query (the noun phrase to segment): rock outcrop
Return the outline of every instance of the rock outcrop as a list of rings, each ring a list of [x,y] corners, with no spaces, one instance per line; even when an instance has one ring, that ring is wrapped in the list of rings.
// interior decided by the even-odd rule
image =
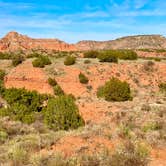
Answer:
[[[160,35],[146,35],[130,36],[108,41],[91,41],[89,40],[81,41],[75,44],[69,44],[57,39],[37,39],[31,38],[25,35],[22,35],[16,32],[9,32],[7,35],[0,40],[0,51],[11,51],[24,50],[39,49],[46,50],[67,51],[79,51],[94,50],[115,49],[141,49],[145,48],[152,49],[166,49],[166,38]]]
[[[13,88],[11,87],[18,88],[24,88],[31,91],[34,90],[38,91],[40,93],[44,93],[53,94],[53,90],[51,86],[48,84],[47,79],[48,79],[47,76],[44,71],[40,68],[34,68],[31,62],[32,61],[26,61],[24,62],[16,67],[17,68],[12,69],[6,77],[5,76],[4,83],[6,88]]]
[[[89,50],[93,49],[95,50],[100,49],[104,50],[109,49],[141,49],[145,48],[150,49],[166,49],[166,38],[160,35],[139,35],[137,36],[130,36],[117,39],[116,40],[104,41],[98,42],[100,41],[81,41],[76,44],[76,48],[79,50]]]
[[[74,45],[65,43],[66,42],[61,41],[57,39],[34,39],[29,37],[25,35],[22,35],[16,32],[9,32],[7,35],[0,40],[0,51],[11,51],[24,50],[39,49],[48,50],[65,51],[75,51],[76,49]]]

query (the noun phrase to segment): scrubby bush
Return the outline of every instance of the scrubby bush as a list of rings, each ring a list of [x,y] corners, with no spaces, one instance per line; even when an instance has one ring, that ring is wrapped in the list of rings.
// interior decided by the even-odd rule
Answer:
[[[123,101],[130,100],[132,99],[131,94],[130,88],[129,84],[125,81],[124,82],[119,80],[119,79],[112,77],[114,78],[112,78],[107,82],[106,82],[104,86],[98,88],[97,95],[98,97],[102,97],[106,99],[104,100],[111,101]]]
[[[2,95],[5,89],[4,85],[4,81],[3,81],[6,74],[5,71],[0,69],[0,97]]]
[[[5,76],[6,72],[5,74],[5,71],[0,69],[0,80],[3,80]]]
[[[59,85],[57,85],[53,87],[54,93],[57,97],[58,96],[64,95],[64,91],[62,89]]]
[[[97,57],[99,54],[99,52],[94,50],[90,50],[92,51],[88,51],[84,53],[84,58],[97,58]]]
[[[52,63],[51,62],[50,59],[46,56],[39,56],[39,57],[32,62],[32,63],[34,67],[38,67],[42,68],[46,66],[44,65],[48,65]]]
[[[5,108],[0,109],[0,115],[3,116],[8,116],[15,120],[19,120],[25,123],[32,123],[35,119],[35,112],[39,112],[42,111],[42,105],[44,100],[46,100],[47,96],[45,95],[40,95],[36,92],[34,91],[30,92],[25,90],[26,89],[18,89],[12,88],[10,89],[5,89],[2,94],[3,98],[6,100],[9,105],[8,108],[5,109]]]
[[[77,59],[73,56],[68,56],[65,58],[64,65],[68,65],[66,66],[71,65],[75,64],[76,60]]]
[[[113,55],[110,51],[105,51],[101,52],[98,56],[98,60],[99,58],[100,62],[112,62],[117,63],[118,61],[118,60],[117,56]]]
[[[87,84],[89,80],[88,79],[83,73],[80,73],[79,75],[79,79],[80,83],[85,84]]]
[[[45,117],[44,115],[45,122],[51,129],[58,130],[64,130],[75,129],[79,127],[84,125],[84,121],[79,114],[79,112],[77,106],[76,106],[72,97],[64,95],[65,96],[60,96],[56,98],[52,99],[49,99],[47,107],[45,111]]]
[[[91,61],[87,59],[87,60],[84,61],[84,64],[88,64],[92,62]]]
[[[138,58],[137,53],[131,50],[116,50],[118,58],[120,59],[129,60],[136,60]]]
[[[159,86],[159,88],[161,92],[165,92],[166,94],[166,83],[160,83]]]
[[[155,69],[154,68],[155,63],[152,61],[147,61],[149,62],[145,62],[143,65],[143,70],[146,71],[151,72]]]
[[[0,59],[11,59],[12,58],[12,54],[6,52],[4,53],[0,52]]]
[[[139,143],[135,144],[131,142],[127,142],[119,151],[117,149],[115,153],[110,156],[109,162],[111,166],[134,166],[144,166],[148,164],[148,160],[149,150],[146,146],[146,145]]]
[[[14,56],[12,60],[13,67],[14,66],[16,66],[20,64],[24,61],[24,57],[20,55],[16,55],[18,56]]]
[[[58,85],[57,84],[56,80],[52,78],[49,77],[48,80],[49,85],[54,86]]]

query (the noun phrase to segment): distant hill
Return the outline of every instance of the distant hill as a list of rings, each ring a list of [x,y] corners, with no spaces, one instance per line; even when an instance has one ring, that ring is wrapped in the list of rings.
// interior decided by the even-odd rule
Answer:
[[[81,41],[76,44],[77,49],[82,50],[99,49],[141,49],[145,48],[154,49],[165,49],[166,47],[166,38],[160,35],[140,35],[136,36],[131,36],[119,38],[115,40],[105,41],[100,41],[102,42],[96,41]]]
[[[9,32],[7,35],[0,40],[0,51],[11,51],[22,50],[39,49],[53,50],[62,51],[72,51],[76,50],[75,46],[71,44],[68,44],[60,40],[56,39],[34,39],[24,35],[22,35],[16,32]]]
[[[104,49],[141,49],[145,48],[154,49],[166,49],[166,38],[160,35],[145,35],[131,36],[119,38],[115,40],[105,41],[91,41],[89,40],[81,41],[75,44],[69,44],[65,42],[58,39],[36,39],[28,37],[29,36],[22,35],[16,32],[9,32],[6,36],[1,39],[0,40],[0,51],[13,51],[20,50],[41,49],[49,50],[66,51],[74,51],[79,50],[83,51],[87,50]]]

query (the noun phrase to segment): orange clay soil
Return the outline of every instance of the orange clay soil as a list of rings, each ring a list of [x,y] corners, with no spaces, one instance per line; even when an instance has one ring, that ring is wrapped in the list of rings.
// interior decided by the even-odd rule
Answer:
[[[19,65],[10,71],[8,75],[5,77],[5,81],[4,81],[6,89],[7,88],[13,88],[11,87],[19,88],[24,88],[28,90],[35,90],[39,92],[40,93],[44,93],[53,94],[53,91],[52,87],[48,84],[47,80],[47,76],[42,69],[38,68],[34,68],[32,65],[31,61],[28,60]]]
[[[87,124],[100,124],[104,123],[114,127],[111,127],[111,131],[116,128],[115,124],[112,118],[111,113],[116,112],[123,110],[131,109],[143,102],[143,103],[148,102],[152,103],[156,102],[156,98],[151,95],[151,91],[155,93],[159,90],[158,87],[158,83],[166,81],[166,63],[162,62],[156,62],[151,68],[152,71],[146,71],[144,67],[144,63],[148,61],[141,61],[131,62],[123,61],[118,64],[98,63],[99,62],[88,64],[89,65],[84,64],[80,65],[77,64],[72,66],[56,65],[56,69],[65,71],[63,75],[56,75],[55,78],[64,91],[68,94],[73,94],[77,99],[77,104],[79,108],[80,113],[84,119]],[[61,138],[55,144],[51,146],[51,149],[44,149],[40,152],[45,153],[51,153],[62,152],[66,156],[71,156],[83,151],[93,153],[100,150],[105,147],[111,150],[123,140],[110,139],[107,137],[103,137],[103,132],[102,135],[95,135],[91,134],[89,138],[83,138],[80,134],[80,136],[72,134]],[[43,70],[38,68],[33,68],[31,62],[28,60],[14,69],[6,76],[5,81],[5,85],[7,88],[11,87],[15,87],[20,88],[24,87],[29,90],[36,90],[41,93],[45,93],[46,92],[51,94],[53,93],[52,88],[48,85],[47,81],[47,77]],[[127,81],[131,86],[132,92],[134,96],[133,101],[121,102],[107,102],[103,100],[96,97],[96,92],[98,87],[104,84],[109,78],[114,76],[119,78],[119,79]],[[153,166],[156,165],[163,164],[165,161],[164,155],[166,154],[165,150],[161,151],[161,157],[157,158],[155,154],[157,154],[155,150],[152,150],[152,160],[150,164]],[[79,82],[78,76],[81,71],[89,78],[89,85],[93,86],[91,90],[87,89],[87,85],[84,85]]]

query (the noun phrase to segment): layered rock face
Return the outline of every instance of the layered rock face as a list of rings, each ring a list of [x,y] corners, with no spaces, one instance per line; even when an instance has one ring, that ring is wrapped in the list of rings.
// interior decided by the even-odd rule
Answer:
[[[39,49],[49,50],[66,51],[75,51],[76,49],[74,45],[65,43],[66,42],[61,41],[57,39],[37,39],[29,38],[28,36],[22,35],[16,32],[9,32],[5,37],[0,40],[0,51],[13,51],[22,50]]]
[[[15,68],[9,72],[9,74],[5,77],[4,82],[6,88],[13,88],[11,87],[18,88],[24,88],[28,90],[35,90],[39,92],[40,93],[44,93],[53,94],[53,90],[51,86],[48,84],[47,80],[47,76],[41,68],[34,68],[32,65],[31,61],[26,61],[19,65]]]
[[[141,49],[145,48],[150,49],[166,49],[166,38],[160,35],[148,35],[130,36],[108,41],[81,41],[75,44],[69,44],[57,39],[34,39],[24,35],[22,35],[16,32],[9,32],[5,37],[0,40],[0,51],[11,51],[24,50],[39,49],[46,50],[67,51],[79,51],[96,50],[117,49]]]
[[[103,49],[103,50],[110,49],[141,49],[145,48],[152,49],[165,49],[166,47],[166,38],[160,35],[141,35],[137,36],[132,36],[120,38],[115,40],[105,41],[100,41],[102,42],[96,41],[81,41],[76,44],[77,49],[80,50]]]

